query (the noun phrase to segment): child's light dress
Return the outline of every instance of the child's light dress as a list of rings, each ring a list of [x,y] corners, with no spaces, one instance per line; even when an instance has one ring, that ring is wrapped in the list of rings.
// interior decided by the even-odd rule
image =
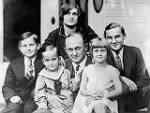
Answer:
[[[86,87],[87,89],[88,90],[92,92],[99,91],[107,91],[106,89],[112,86],[113,84],[113,83],[110,76],[111,73],[114,73],[114,69],[116,73],[117,72],[119,71],[117,70],[113,67],[108,65],[102,72],[101,70],[101,73],[96,72],[96,71],[93,66],[94,65],[89,65],[89,66],[85,68],[86,73],[85,77],[86,75],[88,78],[88,82]],[[106,107],[107,113],[118,113],[118,108],[116,99],[115,101],[110,101],[112,100],[105,98],[100,99],[102,100],[90,100],[90,104],[89,101],[89,97],[81,95],[79,90],[79,92],[76,99],[74,104],[73,111],[72,113],[92,113],[92,111],[94,107],[95,106],[99,104],[104,105],[105,109],[104,107],[105,110]],[[105,113],[106,111],[104,112],[98,112],[101,113]]]

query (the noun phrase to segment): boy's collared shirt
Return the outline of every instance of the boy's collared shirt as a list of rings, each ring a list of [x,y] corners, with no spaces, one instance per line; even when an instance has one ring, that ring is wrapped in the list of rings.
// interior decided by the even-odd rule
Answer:
[[[72,63],[73,66],[75,71],[75,76],[77,73],[77,72],[81,72],[84,68],[86,63],[87,57],[86,55],[84,59],[81,63],[80,61],[80,64],[77,64],[73,62]],[[81,65],[80,66],[78,71],[76,69],[77,65]]]

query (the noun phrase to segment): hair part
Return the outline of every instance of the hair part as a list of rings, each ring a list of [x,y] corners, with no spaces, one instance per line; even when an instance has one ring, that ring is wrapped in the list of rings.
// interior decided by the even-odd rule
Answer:
[[[106,31],[111,29],[119,27],[121,32],[123,35],[124,36],[126,36],[126,33],[124,28],[121,24],[113,22],[109,24],[105,27],[104,34],[105,39],[106,37]]]

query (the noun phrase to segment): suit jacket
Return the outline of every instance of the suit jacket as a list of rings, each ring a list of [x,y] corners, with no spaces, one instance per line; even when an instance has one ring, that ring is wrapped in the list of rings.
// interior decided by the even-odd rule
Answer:
[[[35,71],[35,78],[33,78],[29,80],[26,78],[24,74],[25,74],[25,68],[24,61],[24,57],[19,57],[21,58],[18,58],[11,62],[8,67],[5,80],[4,84],[2,88],[3,95],[7,103],[9,102],[10,97],[15,96],[17,95],[21,97],[22,100],[24,100],[28,99],[31,95],[31,93],[35,86],[35,82],[38,74],[44,66],[41,61],[37,58],[36,58],[34,63]]]
[[[71,78],[72,80],[75,76],[75,71],[72,63],[71,60],[67,59],[66,61],[65,59],[66,64],[66,68],[69,69],[69,70],[71,74]],[[85,65],[85,66],[89,66],[87,65],[92,64],[92,59],[88,56],[87,55],[87,59]],[[73,92],[73,95],[74,101],[78,93],[79,89]]]
[[[123,54],[123,65],[124,69],[120,72],[122,77],[123,76],[124,76],[130,79],[135,82],[138,88],[138,90],[142,89],[144,87],[149,85],[150,83],[150,78],[146,68],[142,54],[139,48],[134,47],[130,46],[126,46],[125,44]],[[123,92],[124,95],[125,93],[124,100],[124,104],[125,102],[128,107],[127,108],[131,109],[135,109],[132,107],[134,107],[136,108],[137,107],[135,103],[138,105],[138,101],[136,102],[134,101],[140,99],[137,95],[137,93],[133,94],[133,93],[128,94],[129,92],[127,85],[126,86],[122,80]],[[115,61],[111,51],[108,51],[108,53],[107,62],[112,65],[116,67]],[[144,104],[140,101],[139,100],[140,104]],[[129,106],[132,104],[134,106]]]

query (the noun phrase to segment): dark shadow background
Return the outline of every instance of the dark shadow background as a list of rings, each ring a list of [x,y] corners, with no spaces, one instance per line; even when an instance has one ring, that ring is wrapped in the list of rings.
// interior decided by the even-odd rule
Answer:
[[[25,32],[29,31],[35,33],[39,36],[40,36],[40,17],[41,7],[40,9],[41,4],[40,0],[3,0],[4,8],[4,59],[3,57],[4,62],[9,62],[18,57],[21,55],[17,47],[17,40],[20,35]],[[82,0],[59,0],[59,7],[65,3],[70,3],[74,1],[79,6],[81,10],[81,13],[79,23],[82,26],[86,26],[88,22],[88,1],[86,2],[82,2]],[[84,6],[85,7],[80,7],[82,6]]]
[[[17,48],[17,42],[18,36],[25,32],[30,31],[37,34],[39,37],[40,35],[40,0],[3,0],[4,6],[4,62],[11,61],[15,58],[19,56],[20,56],[20,54]]]

